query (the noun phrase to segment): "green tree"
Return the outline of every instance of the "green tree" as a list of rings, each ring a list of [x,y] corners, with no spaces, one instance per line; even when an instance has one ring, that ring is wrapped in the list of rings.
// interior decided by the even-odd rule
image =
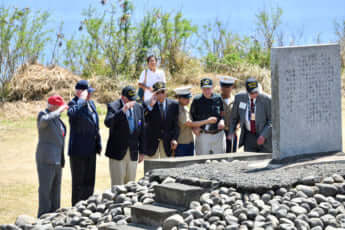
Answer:
[[[8,95],[9,91],[9,83],[18,68],[27,63],[36,63],[40,58],[44,60],[43,51],[49,39],[48,34],[50,31],[45,26],[47,23],[49,16],[48,12],[33,12],[28,8],[21,9],[0,7],[0,100],[4,101]]]
[[[161,20],[161,42],[159,46],[161,61],[163,65],[167,66],[168,70],[172,75],[181,71],[184,67],[185,60],[184,59],[187,53],[187,45],[189,40],[197,31],[197,26],[192,25],[191,21],[184,18],[181,12],[179,12],[174,15],[170,13],[166,13],[162,15]]]
[[[145,62],[147,56],[148,56],[149,52],[153,53],[153,49],[159,44],[161,40],[160,35],[160,26],[159,22],[161,13],[159,9],[154,9],[151,11],[147,12],[139,26],[136,37],[137,45],[136,43],[135,64],[135,76],[138,76],[142,70],[142,66]]]
[[[278,5],[277,7],[273,7],[268,10],[266,9],[260,10],[256,15],[256,28],[259,35],[259,36],[263,37],[263,39],[264,47],[268,50],[270,50],[275,40],[277,31],[282,22],[281,19],[282,13],[283,15],[283,10]]]

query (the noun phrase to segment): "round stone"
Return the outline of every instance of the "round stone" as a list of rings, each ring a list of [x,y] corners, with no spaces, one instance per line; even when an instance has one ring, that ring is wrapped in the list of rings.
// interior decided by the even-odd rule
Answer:
[[[306,212],[308,211],[304,208],[300,206],[293,206],[291,209],[291,211],[297,215],[304,214],[308,213]]]

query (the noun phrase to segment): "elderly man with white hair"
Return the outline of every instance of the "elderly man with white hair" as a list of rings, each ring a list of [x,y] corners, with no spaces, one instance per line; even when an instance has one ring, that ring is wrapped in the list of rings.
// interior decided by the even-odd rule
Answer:
[[[38,114],[37,123],[39,139],[36,152],[36,161],[39,183],[39,200],[38,217],[46,213],[53,212],[60,208],[61,181],[62,173],[62,169],[64,165],[64,144],[66,133],[66,128],[59,115],[68,108],[61,96],[55,95],[48,98],[48,108],[42,111]]]

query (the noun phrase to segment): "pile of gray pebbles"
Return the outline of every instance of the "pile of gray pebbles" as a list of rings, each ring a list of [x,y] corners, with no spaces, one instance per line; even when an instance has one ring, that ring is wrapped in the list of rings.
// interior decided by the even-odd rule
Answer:
[[[188,209],[179,214],[174,215],[166,219],[163,225],[157,229],[170,230],[250,230],[324,230],[345,229],[345,164],[338,164],[328,165],[330,170],[327,170],[327,165],[317,165],[315,169],[322,171],[309,173],[302,170],[304,175],[297,173],[298,168],[283,170],[277,177],[276,183],[270,184],[255,191],[255,187],[250,186],[249,175],[242,177],[245,182],[241,184],[235,184],[236,180],[241,181],[241,177],[236,179],[230,173],[226,179],[226,172],[221,172],[222,179],[217,181],[215,175],[226,167],[230,172],[236,166],[239,173],[249,173],[241,163],[231,162],[213,162],[206,164],[192,166],[177,170],[180,176],[175,175],[174,169],[158,170],[146,174],[144,178],[137,182],[131,182],[122,186],[115,186],[109,191],[91,196],[88,200],[82,201],[72,208],[62,208],[55,213],[47,214],[38,219],[23,215],[18,217],[15,224],[0,225],[0,230],[15,230],[19,229],[30,230],[91,230],[95,229],[106,230],[113,230],[115,225],[124,225],[131,223],[130,206],[137,204],[154,204],[154,186],[160,183],[184,182],[209,188],[201,196],[199,201],[193,201]],[[260,175],[250,172],[254,176],[255,184],[270,178],[266,171]],[[294,172],[299,175],[291,175],[296,179],[283,178],[289,172]],[[201,175],[199,179],[196,179],[196,175]],[[287,185],[280,187],[276,185]]]

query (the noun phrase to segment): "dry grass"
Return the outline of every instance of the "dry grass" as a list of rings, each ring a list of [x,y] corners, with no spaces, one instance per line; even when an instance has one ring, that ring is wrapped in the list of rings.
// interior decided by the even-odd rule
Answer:
[[[3,120],[7,120],[16,121],[30,117],[34,117],[37,113],[37,111],[39,111],[46,106],[46,101],[34,101],[28,102],[19,101],[15,102],[10,102],[0,103],[0,119]]]
[[[74,93],[74,87],[77,81],[80,80],[80,77],[74,74],[63,68],[56,66],[49,68],[39,64],[35,64],[33,65],[25,65],[20,69],[11,81],[10,86],[11,91],[9,96],[9,100],[14,101],[22,100],[23,101],[41,100],[54,93],[58,93],[62,96],[67,98],[71,98]]]
[[[185,85],[189,85],[193,86],[192,91],[194,95],[200,93],[200,80],[205,77],[208,77],[212,79],[214,83],[216,92],[220,91],[219,81],[219,77],[224,75],[236,77],[239,80],[236,82],[234,91],[235,93],[243,89],[246,81],[249,77],[253,77],[257,79],[261,84],[265,92],[271,94],[271,85],[270,70],[261,68],[259,66],[247,64],[242,64],[235,69],[231,71],[222,73],[207,73],[200,71],[200,65],[198,68],[196,63],[192,69],[189,73],[176,74],[178,75],[168,77],[168,88],[173,89]]]
[[[27,102],[46,100],[51,95],[58,94],[65,98],[65,100],[70,100],[74,95],[75,90],[74,88],[77,81],[81,79],[80,77],[63,68],[58,66],[48,67],[38,64],[31,65],[24,65],[17,73],[11,81],[10,86],[10,94],[8,99],[12,102],[16,101]],[[100,76],[95,76],[89,79],[91,86],[95,88],[96,90],[94,97],[99,103],[107,103],[119,96],[120,89],[129,84],[134,85],[136,82],[122,79],[112,79],[108,77]]]

